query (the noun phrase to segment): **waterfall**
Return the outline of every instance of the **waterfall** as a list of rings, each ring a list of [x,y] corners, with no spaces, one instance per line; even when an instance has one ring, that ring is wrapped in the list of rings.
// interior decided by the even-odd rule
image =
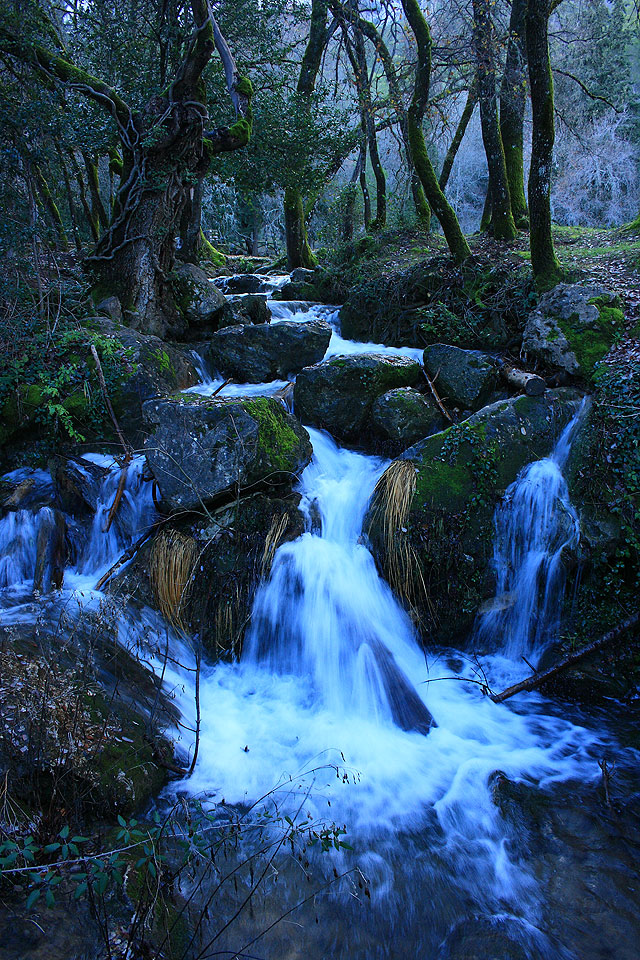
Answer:
[[[383,722],[395,722],[404,729],[427,732],[431,724],[430,714],[397,662],[416,643],[410,623],[388,588],[378,575],[370,551],[358,540],[368,500],[384,464],[379,460],[339,448],[328,435],[308,427],[314,449],[314,463],[304,472],[300,489],[307,516],[308,530],[301,538],[278,549],[269,580],[261,586],[256,595],[249,634],[246,643],[246,659],[278,673],[312,678],[314,695],[336,714],[350,713]]]
[[[537,663],[546,646],[556,638],[560,623],[565,583],[564,552],[577,547],[580,535],[579,520],[570,500],[567,484],[562,471],[585,406],[584,402],[563,431],[551,455],[526,466],[507,490],[495,513],[494,564],[497,584],[495,597],[476,624],[474,638],[480,648],[499,649],[508,659],[515,660],[525,657]]]

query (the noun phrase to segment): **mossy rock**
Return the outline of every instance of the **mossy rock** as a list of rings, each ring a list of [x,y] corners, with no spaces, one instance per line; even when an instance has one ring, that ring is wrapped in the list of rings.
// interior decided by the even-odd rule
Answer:
[[[536,309],[528,319],[523,338],[523,351],[553,368],[558,368],[573,376],[578,376],[588,380],[592,379],[598,364],[607,354],[615,341],[624,331],[624,315],[619,298],[611,292],[600,286],[561,283],[556,286],[542,297]]]
[[[199,510],[206,504],[230,498],[240,489],[291,482],[311,460],[312,449],[308,434],[295,418],[273,397],[204,399],[193,396],[148,401],[143,409],[149,433],[145,440],[146,457],[167,508],[173,510]]]
[[[579,395],[576,391],[562,389],[548,392],[542,397],[521,396],[489,405],[459,424],[421,441],[403,453],[400,459],[411,461],[416,467],[415,490],[404,531],[397,532],[400,540],[405,536],[418,565],[427,593],[418,598],[416,612],[429,638],[448,643],[464,641],[469,632],[480,603],[492,596],[494,586],[490,565],[493,549],[493,515],[497,505],[522,468],[533,460],[549,455],[562,430],[576,412]],[[384,514],[374,502],[365,523],[375,556],[383,571],[389,567],[383,521]]]
[[[444,419],[435,401],[430,397],[411,387],[399,387],[384,393],[375,400],[371,413],[373,423],[382,436],[398,452],[417,441],[441,430],[444,425]]]
[[[338,439],[366,448],[375,447],[376,433],[372,419],[372,407],[378,397],[390,390],[399,387],[416,386],[423,378],[420,364],[412,359],[373,354],[363,354],[358,356],[338,357],[304,369],[298,375],[294,391],[294,403],[297,414],[305,422],[328,430]]]

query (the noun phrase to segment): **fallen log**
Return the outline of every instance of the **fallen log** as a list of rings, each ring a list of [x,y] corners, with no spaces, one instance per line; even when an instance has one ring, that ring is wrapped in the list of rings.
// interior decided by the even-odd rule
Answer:
[[[540,396],[546,391],[546,383],[544,379],[538,375],[520,370],[507,364],[502,364],[500,368],[500,373],[503,379],[511,386],[522,391],[528,396]]]
[[[640,611],[601,637],[574,653],[567,656],[553,667],[541,673],[535,673],[531,676],[509,687],[497,694],[490,694],[491,700],[496,703],[501,703],[519,693],[533,690],[554,678],[560,673],[584,659],[592,653],[597,651],[621,638],[626,633],[640,624]]]

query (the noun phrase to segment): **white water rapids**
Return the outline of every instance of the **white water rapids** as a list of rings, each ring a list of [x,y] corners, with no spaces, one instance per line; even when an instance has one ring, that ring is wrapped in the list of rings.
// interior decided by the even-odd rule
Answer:
[[[498,706],[485,696],[479,679],[497,690],[530,672],[520,658],[548,640],[557,622],[562,586],[558,573],[561,549],[577,536],[577,521],[560,471],[572,431],[566,432],[554,456],[526,468],[513,485],[496,516],[498,593],[517,597],[509,609],[481,622],[481,635],[491,631],[494,653],[472,661],[455,651],[423,654],[409,619],[380,575],[360,534],[364,513],[384,461],[338,447],[327,434],[309,429],[315,454],[299,483],[308,532],[278,549],[268,581],[259,586],[241,662],[204,666],[200,684],[201,730],[196,771],[177,789],[210,802],[248,803],[276,789],[282,809],[295,809],[304,796],[306,809],[346,825],[354,859],[369,879],[373,901],[391,913],[416,895],[432,911],[435,943],[460,916],[510,914],[534,923],[539,911],[535,880],[513,845],[511,832],[494,801],[490,780],[495,773],[543,788],[562,782],[591,780],[597,776],[600,736],[556,714],[543,698],[533,693]],[[107,537],[103,532],[104,513],[113,498],[118,472],[113,466],[103,481],[93,528],[79,537],[59,601],[94,607],[103,599],[93,589],[104,571],[153,520],[153,506],[139,459],[131,467],[118,523]],[[1,567],[0,624],[34,616],[29,580],[32,557],[34,515],[8,514],[0,522]],[[420,351],[345,342],[338,333],[337,310],[270,303],[274,320],[327,318],[335,329],[327,355],[372,352],[418,356]],[[156,632],[158,651],[146,653],[160,670],[166,634],[158,615],[146,610],[120,620],[120,642],[135,648],[143,629]],[[164,675],[188,726],[194,726],[194,675],[171,664]],[[208,395],[224,381],[214,375],[193,390]],[[173,638],[175,660],[192,663],[191,655]],[[405,956],[384,947],[352,956]],[[251,386],[251,392],[274,393],[286,383]],[[229,384],[222,395],[247,394],[247,385]],[[540,577],[548,584],[540,601]]]

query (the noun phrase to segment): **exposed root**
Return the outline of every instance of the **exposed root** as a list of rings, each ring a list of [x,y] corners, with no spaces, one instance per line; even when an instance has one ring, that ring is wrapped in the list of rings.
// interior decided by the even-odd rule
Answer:
[[[149,567],[150,581],[160,609],[164,617],[175,626],[183,628],[182,617],[182,608],[199,554],[197,542],[193,538],[174,530],[164,530],[156,537],[151,548]]]

